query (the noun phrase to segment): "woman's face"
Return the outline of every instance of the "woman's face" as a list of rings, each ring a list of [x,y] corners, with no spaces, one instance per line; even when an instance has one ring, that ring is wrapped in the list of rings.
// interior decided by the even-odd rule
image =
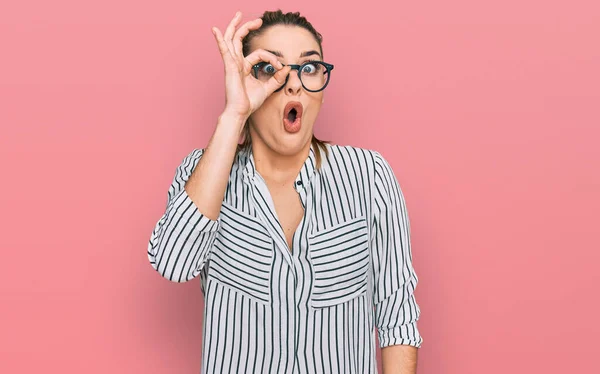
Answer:
[[[270,95],[266,100],[250,117],[250,131],[253,143],[258,140],[277,153],[288,155],[292,155],[302,150],[312,138],[313,132],[313,126],[320,109],[323,99],[323,91],[317,92],[311,92],[304,89],[295,68],[289,74],[287,83],[284,88]],[[322,60],[320,48],[314,36],[307,30],[299,26],[276,25],[268,28],[260,35],[251,40],[251,52],[257,49],[262,49],[275,53],[283,64],[301,64],[309,60]]]

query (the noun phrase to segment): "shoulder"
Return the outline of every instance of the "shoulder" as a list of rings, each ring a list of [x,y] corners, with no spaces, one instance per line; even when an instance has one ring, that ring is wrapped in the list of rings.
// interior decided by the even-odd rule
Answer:
[[[182,165],[184,164],[188,165],[191,163],[197,163],[197,162],[202,156],[205,150],[204,148],[192,148],[192,149],[188,151],[184,151],[184,152],[183,156],[180,156],[181,163]]]
[[[204,148],[195,148],[184,152],[178,156],[179,161],[179,165],[177,167],[178,173],[190,174],[198,163],[204,152]]]
[[[188,153],[184,155],[180,162],[180,167],[190,167],[195,168],[199,161],[202,157],[205,152],[206,148],[192,148]],[[238,149],[235,154],[232,167],[235,167],[240,165],[244,165],[247,159],[247,152]]]
[[[364,179],[373,195],[402,194],[398,178],[393,168],[387,158],[379,150],[358,147],[350,145],[328,145],[331,157],[329,163],[334,168],[348,170],[349,174],[355,173],[356,177]],[[337,166],[341,163],[346,163],[341,167]]]
[[[373,176],[377,169],[381,169],[383,167],[390,167],[387,161],[380,152],[375,150],[351,145],[347,145],[331,144],[327,143],[329,162],[331,164],[338,164],[341,162],[351,165],[362,172]]]

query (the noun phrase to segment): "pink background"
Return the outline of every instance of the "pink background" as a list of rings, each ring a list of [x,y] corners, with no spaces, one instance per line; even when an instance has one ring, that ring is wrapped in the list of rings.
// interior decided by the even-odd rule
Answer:
[[[248,19],[286,4],[283,11],[301,10],[324,36],[325,59],[336,66],[315,131],[321,138],[380,151],[393,165],[406,197],[410,215],[414,262],[420,281],[416,295],[423,314],[419,323],[424,340],[419,359],[419,373],[598,373],[599,298],[600,132],[600,8],[597,1],[505,1],[355,2],[301,1],[294,8],[281,1],[228,2],[107,0],[103,1],[5,1],[0,7],[0,145],[1,191],[0,373],[200,373],[202,299],[198,281],[177,285],[160,278],[147,261],[146,246],[153,226],[164,210],[167,188],[181,159],[193,148],[205,147],[223,103],[223,70],[210,26],[224,28],[238,7]]]

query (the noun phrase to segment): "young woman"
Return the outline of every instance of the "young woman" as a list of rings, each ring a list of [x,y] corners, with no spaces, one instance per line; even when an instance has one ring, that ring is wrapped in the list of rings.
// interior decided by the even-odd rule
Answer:
[[[317,139],[312,133],[334,65],[324,62],[321,36],[300,13],[275,11],[240,26],[241,14],[237,13],[224,32],[212,28],[225,66],[226,104],[207,147],[193,150],[182,162],[169,189],[167,207],[151,235],[147,251],[151,265],[164,277],[177,283],[200,277],[205,300],[203,339],[202,373],[377,373],[375,328],[378,332],[385,374],[416,372],[417,350],[423,341],[416,326],[420,311],[413,294],[418,280],[412,265],[409,222],[405,202],[396,178],[388,162],[376,151],[330,144]]]

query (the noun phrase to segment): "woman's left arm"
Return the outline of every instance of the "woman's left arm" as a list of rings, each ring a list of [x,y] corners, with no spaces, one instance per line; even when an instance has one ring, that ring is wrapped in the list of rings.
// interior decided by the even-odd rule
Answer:
[[[382,360],[383,374],[415,374],[417,371],[417,366],[418,350],[416,347],[407,345],[393,345],[382,348]]]
[[[377,329],[380,347],[382,348],[383,374],[416,374],[417,348],[421,348],[422,340],[416,325],[421,312],[415,299],[414,294],[418,279],[413,267],[410,240],[410,225],[405,200],[397,179],[390,165],[378,152],[374,152],[375,160],[375,172],[373,198],[373,208],[374,214],[372,244],[373,284],[373,299],[375,307],[375,322]]]

